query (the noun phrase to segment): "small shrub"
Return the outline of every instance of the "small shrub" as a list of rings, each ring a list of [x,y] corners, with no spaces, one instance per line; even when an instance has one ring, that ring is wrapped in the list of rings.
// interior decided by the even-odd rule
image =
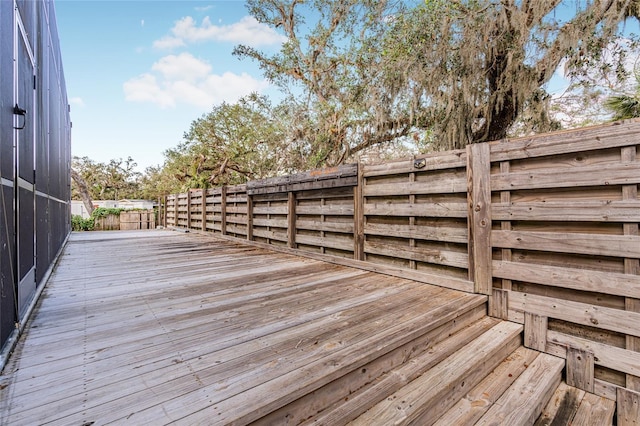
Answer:
[[[126,209],[120,208],[110,208],[101,207],[94,209],[94,210],[91,215],[91,218],[94,219],[100,217],[105,217],[110,215],[114,215],[119,216],[121,212],[125,210]]]
[[[72,215],[71,222],[73,231],[90,231],[94,229],[94,219],[92,218],[85,219],[80,215]]]
[[[98,218],[105,217],[110,215],[114,215],[119,216],[121,212],[127,210],[122,208],[111,208],[99,207],[94,210],[89,218],[85,219],[79,215],[72,215],[72,230],[77,231],[91,231],[95,229],[95,220]],[[128,210],[133,211],[143,210],[143,209]]]

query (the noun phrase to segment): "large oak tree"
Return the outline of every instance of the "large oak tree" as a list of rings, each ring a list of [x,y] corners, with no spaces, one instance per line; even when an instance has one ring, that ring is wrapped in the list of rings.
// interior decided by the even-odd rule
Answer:
[[[597,64],[603,52],[620,35],[620,24],[630,17],[638,18],[640,0],[546,1],[522,0],[427,0],[419,3],[382,1],[332,0],[249,0],[249,11],[257,20],[282,30],[288,39],[278,54],[271,55],[246,46],[237,46],[236,54],[256,60],[270,80],[287,92],[296,111],[289,136],[292,141],[307,143],[318,165],[339,163],[370,147],[406,140],[408,136],[437,148],[459,148],[471,143],[504,138],[516,121],[525,122],[532,131],[546,131],[555,125],[548,115],[545,86],[562,64],[575,79]],[[611,56],[622,64],[626,52],[621,48]]]

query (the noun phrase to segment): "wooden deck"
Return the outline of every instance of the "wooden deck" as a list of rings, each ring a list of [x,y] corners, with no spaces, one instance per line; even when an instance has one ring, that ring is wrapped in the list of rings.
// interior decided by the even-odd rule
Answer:
[[[0,423],[15,425],[52,424],[209,424],[250,423],[354,371],[364,374],[371,361],[411,344],[417,338],[473,310],[483,317],[486,298],[394,277],[267,250],[210,236],[166,231],[127,231],[119,232],[73,233],[29,324],[0,378]],[[436,340],[422,341],[423,349]]]

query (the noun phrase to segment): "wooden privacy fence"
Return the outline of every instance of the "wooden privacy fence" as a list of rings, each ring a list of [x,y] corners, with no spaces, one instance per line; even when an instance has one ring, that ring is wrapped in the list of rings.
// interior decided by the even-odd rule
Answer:
[[[640,200],[637,193],[640,180],[640,121],[631,121],[525,138],[470,145],[464,150],[444,152],[380,165],[352,165],[253,182],[243,185],[192,191],[167,197],[164,219],[165,225],[209,231],[319,255],[332,255],[331,259],[452,288],[488,295],[490,315],[524,324],[526,346],[567,359],[567,383],[587,391],[637,406],[640,401]]]
[[[155,229],[155,212],[152,210],[146,210],[142,211],[122,211],[119,215],[112,214],[95,218],[94,230],[130,230],[151,229]]]

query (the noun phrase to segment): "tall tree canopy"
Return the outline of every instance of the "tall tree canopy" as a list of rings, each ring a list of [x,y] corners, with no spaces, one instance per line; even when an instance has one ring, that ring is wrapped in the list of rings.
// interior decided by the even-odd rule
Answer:
[[[628,77],[628,55],[637,54],[638,40],[624,31],[625,21],[639,19],[640,0],[247,0],[248,10],[258,21],[276,28],[288,38],[275,55],[242,44],[233,51],[238,57],[257,61],[267,78],[283,91],[283,99],[276,105],[257,93],[234,103],[223,103],[193,122],[180,145],[165,152],[164,166],[150,169],[142,180],[142,192],[148,199],[189,188],[231,184],[367,158],[388,158],[389,153],[461,148],[470,143],[500,139],[515,133],[545,132],[559,127],[557,108],[564,108],[562,120],[587,123],[603,118],[603,101],[607,93],[593,88],[603,75],[608,84]],[[577,89],[565,107],[552,102],[546,86],[557,71],[563,71]],[[588,116],[576,118],[576,113],[593,108]],[[108,191],[102,183],[99,191]]]
[[[234,54],[257,60],[268,78],[289,95],[285,102],[289,105],[291,121],[290,142],[308,144],[312,167],[343,162],[352,154],[377,144],[393,141],[408,135],[412,124],[390,115],[393,100],[377,98],[376,86],[380,85],[380,66],[381,40],[388,28],[387,17],[404,9],[401,4],[391,5],[385,0],[319,0],[311,1],[249,0],[248,5],[250,12],[258,21],[281,29],[288,39],[278,54],[269,55],[247,46],[237,46]]]
[[[237,46],[236,55],[257,60],[268,78],[287,92],[296,110],[289,138],[306,140],[319,165],[343,162],[353,154],[376,145],[401,141],[408,136],[439,148],[458,148],[471,143],[503,138],[518,119],[524,119],[532,130],[544,131],[554,127],[547,110],[548,95],[543,88],[562,63],[575,79],[595,65],[608,45],[620,35],[620,23],[631,17],[639,18],[640,0],[546,1],[522,0],[427,0],[412,5],[406,2],[343,0],[249,0],[248,5],[251,14],[259,21],[281,29],[289,39],[278,54],[270,55],[246,46]],[[616,67],[624,61],[625,49],[620,49],[611,57],[618,62],[607,66]]]
[[[273,107],[266,98],[254,94],[239,100],[236,104],[223,103],[193,122],[189,130],[184,135],[184,142],[176,147],[165,152],[164,172],[170,174],[181,183],[183,188],[204,188],[217,185],[241,183],[251,179],[261,178],[280,173],[286,173],[296,169],[294,165],[302,156],[293,144],[288,144],[285,129],[289,121],[283,108]]]
[[[72,163],[73,174],[81,179],[74,178],[72,182],[72,199],[86,199],[87,191],[92,200],[116,200],[126,198],[140,198],[139,185],[141,174],[135,170],[137,165],[133,159],[129,156],[126,160],[120,159],[114,159],[107,163],[102,163],[94,161],[87,157],[74,157]],[[87,186],[83,189],[83,183]]]

